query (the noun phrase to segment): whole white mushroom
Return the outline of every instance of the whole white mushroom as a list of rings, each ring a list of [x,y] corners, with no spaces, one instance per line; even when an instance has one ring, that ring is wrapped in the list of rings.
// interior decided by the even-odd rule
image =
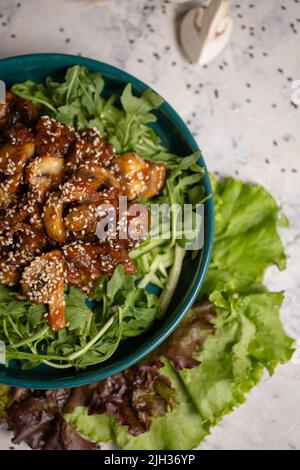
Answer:
[[[189,60],[194,63],[202,65],[206,64],[216,57],[227,45],[231,37],[233,26],[233,21],[228,15],[229,8],[230,4],[230,0],[211,0],[207,7],[196,7],[187,12],[182,21],[180,28],[180,37],[182,46]]]

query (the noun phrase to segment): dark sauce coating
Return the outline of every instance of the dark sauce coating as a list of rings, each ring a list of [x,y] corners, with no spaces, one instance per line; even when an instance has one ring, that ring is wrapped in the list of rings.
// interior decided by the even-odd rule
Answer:
[[[0,282],[9,286],[20,286],[24,294],[31,302],[49,304],[48,322],[54,331],[66,326],[64,315],[64,289],[66,285],[74,285],[88,294],[92,291],[92,282],[104,274],[111,274],[118,265],[123,265],[126,273],[136,274],[136,266],[128,255],[133,246],[141,240],[142,236],[129,234],[125,239],[120,235],[121,224],[128,226],[136,216],[139,225],[147,221],[139,216],[120,215],[118,207],[119,196],[125,195],[130,199],[139,196],[151,197],[160,191],[164,182],[164,168],[145,161],[134,153],[121,156],[119,164],[111,144],[102,139],[98,131],[94,129],[78,132],[48,116],[40,116],[37,108],[31,103],[21,99],[8,92],[6,105],[0,107]],[[116,209],[117,221],[115,232],[100,237],[96,232],[98,224],[107,213],[102,209],[109,204]]]

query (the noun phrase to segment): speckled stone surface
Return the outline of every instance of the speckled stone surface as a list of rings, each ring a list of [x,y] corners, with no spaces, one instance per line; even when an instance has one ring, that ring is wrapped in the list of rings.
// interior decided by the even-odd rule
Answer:
[[[232,0],[231,15],[234,20],[234,32],[230,45],[215,61],[204,68],[189,64],[180,52],[177,39],[177,25],[184,10],[197,2],[188,2],[181,6],[160,0],[103,0],[98,2],[85,0],[0,0],[0,57],[33,52],[61,52],[79,54],[111,63],[135,75],[153,87],[169,101],[186,121],[199,142],[210,171],[263,183],[279,201],[290,220],[290,229],[282,232],[289,258],[287,271],[281,274],[274,268],[267,273],[268,284],[274,289],[286,289],[286,299],[281,314],[287,332],[296,338],[300,338],[300,107],[292,103],[292,82],[300,78],[300,0]],[[267,377],[249,394],[247,402],[224,419],[198,449],[300,449],[300,353],[299,358],[288,365],[280,367],[272,378]],[[11,446],[7,432],[0,433],[0,450]]]

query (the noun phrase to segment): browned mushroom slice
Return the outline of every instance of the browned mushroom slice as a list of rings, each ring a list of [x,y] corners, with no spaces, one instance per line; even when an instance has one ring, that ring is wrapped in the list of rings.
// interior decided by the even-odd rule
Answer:
[[[114,206],[117,212],[119,201],[119,191],[115,189],[108,190],[105,190],[101,192],[93,193],[85,198],[83,203],[70,209],[64,219],[67,230],[77,233],[79,232],[83,236],[91,233],[95,234],[97,225],[102,216],[106,214],[105,209],[106,207]]]
[[[56,289],[53,293],[51,298],[51,302],[49,304],[49,308],[48,323],[52,331],[56,332],[66,327],[67,325],[65,315],[65,310],[64,287],[64,280],[61,280],[61,286]]]
[[[60,157],[48,155],[44,155],[36,158],[32,160],[26,169],[26,179],[30,186],[38,193],[40,198],[42,199],[46,192],[57,185],[62,179],[64,175],[64,159]]]
[[[55,156],[64,156],[67,152],[71,144],[75,137],[73,132],[70,127],[65,124],[63,124],[48,116],[42,116],[39,120],[36,126],[36,134],[35,139],[36,147],[36,151],[38,155],[43,155],[45,154]]]
[[[67,237],[65,225],[63,217],[63,208],[64,210],[61,194],[58,192],[54,192],[49,194],[44,209],[43,218],[44,226],[49,237],[51,239],[59,243],[64,243]]]
[[[66,170],[75,171],[83,160],[93,158],[94,163],[100,164],[101,166],[108,167],[114,157],[113,146],[101,138],[99,131],[96,129],[88,129],[80,134],[72,144],[66,158]]]
[[[0,208],[6,208],[10,206],[15,200],[15,197],[18,190],[23,180],[23,174],[20,172],[10,176],[0,183]]]
[[[16,267],[7,264],[6,260],[2,260],[0,257],[0,283],[11,287],[17,284],[19,280],[20,276],[20,274]]]
[[[120,246],[112,247],[108,244],[107,244],[102,247],[96,247],[98,251],[99,255],[99,260],[100,264],[99,266],[101,270],[102,274],[112,274],[117,265],[123,265],[124,269],[127,274],[136,274],[137,270],[134,261],[128,256],[128,251]]]
[[[137,154],[133,152],[129,152],[121,155],[114,160],[114,168],[121,178],[121,185],[122,189],[126,195],[129,199],[133,199],[139,195],[147,190],[147,182],[149,178],[149,165]]]
[[[47,303],[49,306],[48,323],[52,331],[58,331],[66,326],[65,313],[64,286],[65,264],[62,252],[55,250],[34,259],[30,265],[24,269],[21,281],[21,286],[24,293],[29,300],[34,303],[41,304]]]
[[[21,207],[18,203],[6,209],[5,214],[1,219],[0,217],[0,233],[2,233],[8,230],[13,226],[18,223],[24,221],[28,215],[28,212],[22,207]]]
[[[160,164],[151,164],[150,167],[150,172],[149,179],[147,183],[147,190],[138,196],[142,199],[148,199],[153,197],[160,193],[164,185],[166,176],[166,170],[164,165]]]
[[[27,126],[31,127],[39,117],[39,111],[35,104],[28,100],[25,100],[21,98],[17,97],[16,96],[15,105],[15,109],[19,116],[20,121],[26,126]]]
[[[3,129],[10,125],[14,122],[16,122],[15,111],[15,95],[13,94],[9,91],[7,91],[6,94],[6,103],[4,104],[0,104],[0,129]]]
[[[21,171],[27,161],[33,156],[35,147],[32,142],[28,142],[22,145],[7,144],[0,148],[0,171],[7,175],[12,175],[16,173]]]
[[[0,217],[0,233],[4,232],[9,230],[11,232],[12,228],[16,226],[19,223],[24,221],[28,217],[30,223],[36,228],[40,229],[43,227],[42,214],[42,206],[40,202],[38,202],[38,195],[33,191],[29,191],[23,195],[22,199],[12,206],[6,209],[5,213],[1,219]]]
[[[97,192],[89,194],[86,195],[82,200],[85,204],[91,203],[99,205],[99,204],[106,203],[111,203],[115,205],[117,205],[119,200],[119,197],[121,194],[118,188],[111,187],[107,188],[106,188],[102,191]]]
[[[95,233],[97,225],[97,209],[98,205],[94,203],[89,204],[85,203],[71,209],[64,219],[67,230],[74,232],[80,232],[83,236],[87,233]]]
[[[137,197],[149,198],[154,196],[160,192],[163,187],[165,178],[165,170],[163,165],[152,164],[152,163],[146,161],[137,154],[138,153],[130,152],[121,155],[114,160],[114,169],[121,179],[121,186],[127,197],[132,200]]]
[[[21,123],[16,123],[16,124],[6,129],[3,134],[3,139],[7,143],[13,144],[16,145],[20,144],[31,143],[34,145],[34,140],[33,135],[30,129],[26,127]]]
[[[73,261],[67,258],[65,260],[67,276],[67,281],[68,285],[72,285],[84,291],[88,295],[92,293],[93,289],[93,283],[90,279],[88,270],[81,268]]]
[[[36,255],[41,253],[46,243],[46,242],[43,232],[25,223],[19,223],[11,227],[10,232],[0,238],[2,249],[2,253],[0,259],[0,282],[4,284],[13,285],[18,282],[20,274],[20,269],[27,265],[34,259]]]
[[[46,244],[46,240],[43,231],[40,230],[28,224],[22,223],[12,228],[15,240],[13,246],[13,250],[9,256],[7,257],[7,261],[10,262],[16,266],[19,267],[25,266],[34,259],[35,256],[41,253]]]
[[[85,244],[81,242],[76,242],[70,245],[65,253],[68,258],[74,262],[80,269],[89,270],[90,279],[96,279],[102,274],[112,274],[117,265],[123,265],[126,273],[131,274],[136,274],[136,267],[133,261],[129,258],[127,250],[120,245],[113,247],[108,244],[100,245],[98,246]],[[93,272],[87,267],[93,265]]]
[[[6,102],[4,105],[0,105],[0,128],[7,128],[17,123],[21,123],[27,126],[31,127],[39,116],[39,112],[38,109],[31,101],[25,100],[17,96],[9,90],[6,93]]]
[[[90,280],[95,280],[100,276],[101,272],[98,266],[99,265],[98,254],[97,248],[89,244],[86,244],[82,242],[75,242],[62,248],[65,256],[68,260],[73,262],[78,268],[86,273],[86,277]]]
[[[80,166],[73,175],[67,182],[62,185],[61,189],[64,202],[67,203],[83,200],[82,199],[86,196],[90,194],[95,193],[102,184],[106,181],[107,177],[107,171],[100,166],[90,162],[86,162]]]
[[[119,247],[115,249],[111,248],[109,245],[99,246],[95,246],[80,242],[75,242],[63,248],[67,269],[67,280],[68,284],[73,285],[88,293],[92,291],[92,281],[96,279],[102,274],[111,274],[117,265],[122,264],[127,274],[136,274],[136,267],[134,263],[129,257],[127,251]]]

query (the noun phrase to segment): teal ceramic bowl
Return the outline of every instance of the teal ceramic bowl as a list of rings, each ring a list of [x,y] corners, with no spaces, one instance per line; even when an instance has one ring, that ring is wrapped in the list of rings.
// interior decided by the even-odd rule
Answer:
[[[180,323],[194,302],[203,283],[208,267],[212,250],[214,231],[214,214],[213,197],[205,202],[205,238],[204,247],[194,259],[188,257],[184,263],[179,283],[167,313],[161,321],[154,324],[148,332],[138,337],[123,340],[114,355],[105,363],[90,367],[84,371],[78,371],[70,369],[62,370],[41,366],[31,370],[21,370],[17,364],[11,364],[9,368],[0,367],[0,383],[21,387],[40,389],[46,389],[78,386],[94,382],[115,374],[132,365],[143,358],[161,344]],[[133,85],[133,91],[138,95],[149,87],[145,84],[127,73],[112,66],[93,60],[76,56],[57,54],[34,54],[7,58],[0,61],[0,79],[6,82],[7,86],[29,79],[39,82],[43,80],[46,76],[51,75],[58,79],[63,77],[66,68],[76,64],[84,65],[90,70],[100,72],[106,82],[105,94],[109,95],[115,93],[120,94],[125,85],[129,82]],[[157,122],[154,126],[155,130],[165,145],[179,155],[186,156],[198,150],[198,145],[183,121],[169,104],[164,103],[157,113]],[[207,171],[204,180],[204,184],[206,195],[212,195],[212,189]],[[200,157],[199,164],[205,168],[205,162]]]

